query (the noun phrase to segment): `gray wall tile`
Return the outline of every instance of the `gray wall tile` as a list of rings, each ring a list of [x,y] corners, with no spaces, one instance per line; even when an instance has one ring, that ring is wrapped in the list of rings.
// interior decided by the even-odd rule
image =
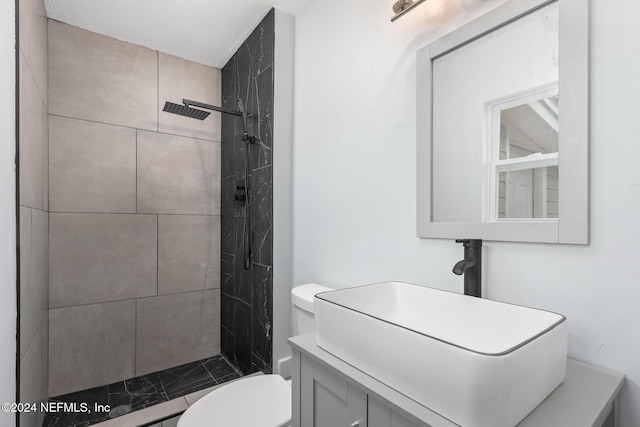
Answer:
[[[137,300],[137,326],[136,375],[141,375],[201,359],[220,353],[220,297],[219,290],[201,291],[161,296]]]
[[[159,53],[159,86],[158,106],[159,116],[159,132],[216,141],[220,141],[220,113],[214,112],[203,121],[172,114],[162,111],[166,101],[181,104],[183,99],[188,99],[217,106],[220,106],[221,98],[221,70],[162,53]]]
[[[142,131],[138,131],[138,152],[137,181],[138,213],[219,215],[220,209],[220,144],[215,142]]]
[[[49,314],[47,311],[47,315],[43,319],[41,328],[42,334],[42,366],[41,385],[43,392],[43,396],[47,398],[49,397],[48,388],[49,362]]]
[[[43,175],[43,196],[42,205],[44,211],[49,211],[49,115],[43,107],[42,137],[43,151],[42,167]]]
[[[20,21],[19,30],[19,41],[20,49],[25,58],[31,73],[34,77],[42,100],[47,104],[48,93],[47,82],[47,26],[48,24],[43,0],[21,0],[19,3],[19,17]]]
[[[158,217],[158,294],[166,294],[215,288],[219,288],[220,278],[220,216],[212,216],[170,215]]]
[[[25,280],[21,280],[20,292],[21,334],[21,348],[24,350],[31,340],[40,326],[43,318],[47,316],[48,310],[48,213],[37,210],[31,210],[31,229],[29,236],[31,241],[25,254],[28,258],[24,262],[29,266],[25,266],[28,270]],[[23,262],[21,252],[21,271]]]
[[[20,323],[20,402],[38,403],[47,400],[48,345],[48,212],[48,117],[47,113],[48,93],[47,68],[47,20],[43,0],[22,0],[18,4],[19,22],[19,44],[20,138],[19,143],[20,165]],[[20,416],[20,424],[25,427],[42,426],[43,416],[41,412],[32,413],[22,412]]]
[[[135,300],[116,302],[50,310],[49,395],[54,396],[107,384],[135,376],[134,368],[135,350]]]
[[[91,212],[114,213],[136,213],[136,133],[135,129],[60,117],[51,116],[49,124],[50,128],[49,150],[50,156],[50,210],[56,212]]]
[[[157,217],[148,215],[100,214],[79,214],[51,213],[50,218],[50,308],[127,299],[155,295],[157,291]]]
[[[43,347],[43,331],[39,324],[37,333],[29,344],[27,352],[20,360],[20,401],[23,403],[39,403],[47,400],[47,390],[43,387],[42,378],[45,373],[43,371],[43,355],[46,350]],[[20,415],[20,427],[38,427],[42,425],[43,415],[39,410],[35,412],[22,412]]]
[[[20,218],[19,230],[20,234],[20,294],[21,298],[20,303],[20,317],[21,321],[20,332],[20,358],[24,357],[30,342],[37,329],[36,312],[29,307],[33,304],[29,302],[34,299],[33,282],[31,275],[32,254],[31,241],[31,233],[32,209],[21,206],[19,210]]]
[[[43,123],[46,112],[39,91],[22,55],[20,55],[20,97],[19,104],[20,122],[19,126],[20,130],[20,205],[39,209],[43,209],[44,163],[46,159],[44,149],[43,132]]]
[[[157,52],[152,50],[131,44],[54,21],[49,21],[49,112],[52,114],[157,131]]]
[[[20,207],[20,238],[21,242],[20,265],[20,314],[21,318],[20,333],[20,356],[24,356],[27,350],[48,312],[48,213],[33,209]]]
[[[48,275],[49,269],[49,246],[49,213],[38,210],[32,210],[32,233],[31,237],[32,241],[31,248],[32,257],[31,268],[31,278],[34,284],[34,289],[37,293],[37,297],[34,303],[34,307],[38,310],[39,314],[38,324],[41,318],[47,314],[48,308],[48,285],[49,279]]]

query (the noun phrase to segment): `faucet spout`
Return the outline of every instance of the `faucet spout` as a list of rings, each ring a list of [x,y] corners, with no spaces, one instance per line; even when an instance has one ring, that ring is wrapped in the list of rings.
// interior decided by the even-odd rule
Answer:
[[[456,263],[453,269],[453,273],[457,275],[464,275],[464,294],[470,296],[481,297],[482,291],[482,286],[481,282],[482,276],[482,240],[478,239],[460,239],[455,242],[462,243],[464,248],[464,259]]]
[[[475,260],[469,259],[464,259],[458,262],[457,262],[453,268],[453,273],[457,275],[462,275],[469,269],[475,266],[476,264]]]

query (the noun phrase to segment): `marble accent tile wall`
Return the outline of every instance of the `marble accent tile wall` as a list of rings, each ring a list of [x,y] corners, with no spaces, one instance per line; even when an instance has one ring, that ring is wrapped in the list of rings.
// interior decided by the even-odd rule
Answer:
[[[50,141],[49,195],[51,211],[49,247],[50,298],[49,395],[54,396],[98,386],[211,356],[220,352],[220,297],[219,292],[220,214],[220,124],[215,115],[203,122],[162,112],[164,101],[180,102],[184,97],[219,106],[221,71],[54,21],[49,21],[49,63]]]
[[[47,400],[48,354],[48,170],[47,60],[47,20],[43,0],[21,0],[18,7],[19,30],[18,40],[19,92],[19,200],[20,312],[19,350],[20,364],[20,402],[41,402]],[[41,413],[21,413],[20,425],[24,427],[41,426],[43,417]]]
[[[222,118],[221,245],[221,261],[222,351],[244,374],[260,370],[271,373],[272,362],[273,288],[273,172],[272,168],[273,128],[273,110],[274,13],[273,9],[258,26],[223,68],[222,73],[222,95],[224,107],[237,109],[237,100],[241,99],[250,117],[248,121],[248,131],[259,136],[260,141],[249,146],[249,199],[253,256],[249,269],[244,268],[243,263],[245,243],[244,229],[247,225],[247,209],[234,202],[236,186],[244,184],[246,143],[242,142],[242,121],[228,115]]]

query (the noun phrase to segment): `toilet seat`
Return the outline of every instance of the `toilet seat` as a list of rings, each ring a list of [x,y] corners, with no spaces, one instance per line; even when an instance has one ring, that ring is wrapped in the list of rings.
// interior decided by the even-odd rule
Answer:
[[[278,427],[287,425],[291,418],[291,400],[292,394],[291,387],[280,375],[261,375],[235,381],[210,392],[187,409],[178,421],[177,427],[248,427]]]

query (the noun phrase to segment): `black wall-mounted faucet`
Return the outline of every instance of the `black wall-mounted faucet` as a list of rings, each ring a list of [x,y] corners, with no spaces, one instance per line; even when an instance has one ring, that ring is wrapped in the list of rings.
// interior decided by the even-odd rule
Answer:
[[[482,239],[457,239],[455,243],[462,243],[464,248],[464,259],[456,263],[453,269],[453,273],[457,275],[464,275],[464,294],[470,296],[481,297],[482,291]]]

